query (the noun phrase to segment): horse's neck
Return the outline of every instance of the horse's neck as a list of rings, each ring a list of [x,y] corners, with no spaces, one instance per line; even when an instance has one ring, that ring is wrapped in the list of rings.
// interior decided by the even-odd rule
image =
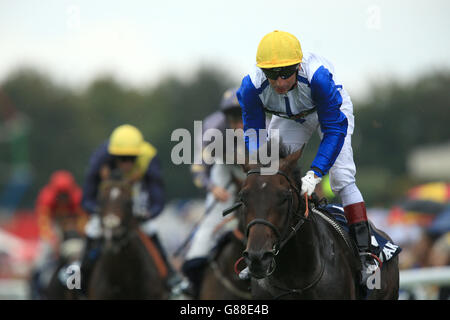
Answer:
[[[108,260],[115,263],[118,263],[117,267],[125,266],[127,265],[126,260],[129,260],[129,257],[139,257],[140,253],[139,241],[139,237],[137,231],[132,228],[128,232],[128,233],[124,239],[120,240],[123,243],[118,243],[116,249],[112,249],[105,248],[105,254]]]
[[[278,257],[276,270],[274,276],[281,280],[292,281],[286,277],[293,274],[300,272],[305,275],[305,279],[309,275],[314,276],[321,265],[321,243],[319,229],[314,219],[311,219],[303,224],[294,236],[286,243],[285,247],[280,250]]]

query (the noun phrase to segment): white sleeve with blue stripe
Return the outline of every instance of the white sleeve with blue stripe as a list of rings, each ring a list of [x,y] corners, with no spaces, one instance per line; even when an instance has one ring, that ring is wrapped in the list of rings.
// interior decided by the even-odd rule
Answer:
[[[318,119],[323,133],[323,138],[321,142],[317,153],[311,165],[311,167],[319,178],[327,173],[334,163],[342,148],[347,132],[348,123],[347,118],[340,109],[342,102],[342,97],[338,89],[339,87],[334,83],[332,74],[324,66],[320,66],[313,75],[311,81],[311,94],[314,102],[317,108]]]

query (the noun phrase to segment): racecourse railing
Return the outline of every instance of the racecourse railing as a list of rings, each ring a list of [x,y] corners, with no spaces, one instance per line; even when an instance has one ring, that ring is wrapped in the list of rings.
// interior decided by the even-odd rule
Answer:
[[[400,288],[404,289],[414,287],[420,285],[440,285],[438,286],[446,285],[450,285],[450,266],[443,267],[423,268],[418,269],[404,270],[400,271]]]

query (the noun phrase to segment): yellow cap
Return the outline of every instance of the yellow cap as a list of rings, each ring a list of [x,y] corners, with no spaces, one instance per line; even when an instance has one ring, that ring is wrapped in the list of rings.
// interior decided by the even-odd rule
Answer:
[[[303,56],[299,40],[293,35],[287,32],[276,30],[270,33],[269,33],[263,37],[258,46],[256,59],[258,68],[270,68],[287,66],[297,64],[301,62]]]
[[[108,148],[108,152],[113,155],[137,156],[140,155],[142,149],[141,148],[144,141],[142,133],[135,127],[131,125],[126,124],[118,127],[113,131],[110,137]]]

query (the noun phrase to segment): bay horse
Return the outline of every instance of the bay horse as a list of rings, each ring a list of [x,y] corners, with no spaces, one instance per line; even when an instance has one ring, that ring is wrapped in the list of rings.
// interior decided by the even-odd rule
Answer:
[[[218,248],[210,257],[207,268],[205,269],[199,295],[199,300],[232,300],[251,299],[250,289],[250,281],[239,279],[238,275],[236,262],[240,260],[242,253],[245,248],[244,235],[238,226],[225,235],[221,240],[222,243],[218,245]]]
[[[55,300],[74,300],[78,298],[74,290],[69,289],[67,285],[67,267],[80,259],[83,247],[83,235],[79,225],[79,218],[75,215],[58,218],[57,224],[62,240],[58,250],[59,252],[55,270],[45,291],[45,295],[46,299]]]
[[[100,255],[94,267],[88,286],[88,299],[167,299],[170,293],[166,287],[161,270],[158,266],[161,262],[150,255],[149,251],[155,250],[155,246],[150,242],[147,236],[139,230],[139,222],[132,213],[132,184],[128,181],[116,177],[106,179],[101,183],[98,196],[100,207],[99,213],[102,229],[102,247]]]
[[[235,209],[245,222],[246,228],[247,245],[243,254],[244,259],[249,268],[252,283],[251,287],[253,299],[363,299],[363,291],[359,284],[359,276],[361,265],[355,246],[350,244],[348,236],[339,233],[329,218],[315,208],[313,203],[300,196],[301,184],[300,170],[297,165],[303,149],[289,155],[281,149],[278,173],[271,175],[261,175],[261,165],[244,165],[247,177],[239,194],[239,201],[229,210],[224,211],[224,215]],[[379,289],[370,290],[369,299],[398,299],[399,282],[398,255],[384,263],[381,268]]]

